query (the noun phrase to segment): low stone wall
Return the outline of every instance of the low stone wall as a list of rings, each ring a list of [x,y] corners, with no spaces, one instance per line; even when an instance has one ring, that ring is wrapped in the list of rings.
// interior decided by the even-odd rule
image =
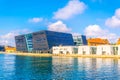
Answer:
[[[91,58],[120,58],[120,55],[96,55],[90,54],[92,55],[86,55],[74,54],[65,54],[67,55],[63,54],[53,54],[53,56],[60,56],[73,57],[81,57],[88,58],[86,57]]]
[[[77,57],[90,58],[120,58],[120,55],[94,55],[96,54],[92,55],[94,54],[89,55],[85,55],[75,54],[56,54],[42,53],[43,54],[39,53],[12,53],[0,52],[2,54],[10,54],[14,55],[27,56],[32,56],[41,57],[39,56],[46,57],[58,56],[63,57]]]

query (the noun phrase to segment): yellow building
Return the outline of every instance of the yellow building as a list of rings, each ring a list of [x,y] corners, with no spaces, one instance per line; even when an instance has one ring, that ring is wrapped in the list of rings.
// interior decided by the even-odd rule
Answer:
[[[116,44],[119,45],[120,45],[120,38],[119,38]]]
[[[107,39],[95,38],[91,38],[87,40],[88,44],[88,45],[92,46],[103,45],[109,44],[109,41]]]
[[[16,52],[16,48],[15,47],[5,46],[5,52]]]

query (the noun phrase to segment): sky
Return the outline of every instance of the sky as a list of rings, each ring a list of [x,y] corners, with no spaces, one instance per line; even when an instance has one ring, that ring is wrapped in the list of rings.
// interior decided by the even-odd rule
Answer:
[[[115,43],[120,37],[120,32],[119,34],[120,28],[120,0],[51,0],[53,1],[47,0],[0,0],[0,28],[1,26],[0,33],[0,44],[3,45],[8,45],[15,46],[15,43],[14,36],[20,35],[42,30],[50,30],[54,31],[65,32],[70,33],[74,35],[86,35],[88,39],[89,38],[94,38],[98,37],[100,38],[104,38],[108,39],[111,43]]]

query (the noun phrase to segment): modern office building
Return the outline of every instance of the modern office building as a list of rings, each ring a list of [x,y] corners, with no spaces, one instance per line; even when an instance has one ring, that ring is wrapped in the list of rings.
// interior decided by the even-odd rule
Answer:
[[[15,38],[17,51],[29,52],[33,51],[42,52],[47,52],[51,51],[52,47],[55,46],[61,46],[59,45],[64,46],[73,46],[74,44],[73,39],[71,34],[67,33],[58,32],[43,30],[44,31],[40,31],[28,34],[16,36]]]
[[[77,35],[79,36],[73,36],[74,43],[76,46],[87,45],[87,41],[86,36],[82,35]]]

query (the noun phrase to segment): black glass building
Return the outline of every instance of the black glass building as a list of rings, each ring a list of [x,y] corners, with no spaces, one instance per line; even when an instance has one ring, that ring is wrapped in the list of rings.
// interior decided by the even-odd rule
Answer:
[[[59,32],[51,31],[43,30],[45,31],[40,31],[28,34],[16,36],[15,39],[17,51],[29,52],[34,51],[40,51],[44,52],[42,51],[46,52],[45,51],[47,52],[51,50],[53,46],[61,46],[59,45],[66,46],[73,46],[74,44],[73,37],[72,39],[72,34]]]

